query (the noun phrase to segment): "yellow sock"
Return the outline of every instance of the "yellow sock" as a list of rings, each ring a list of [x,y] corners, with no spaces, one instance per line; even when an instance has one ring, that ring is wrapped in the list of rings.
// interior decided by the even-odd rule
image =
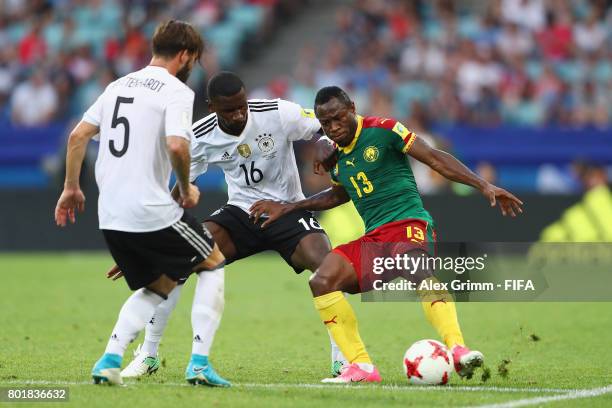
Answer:
[[[315,307],[319,312],[321,319],[326,326],[334,340],[345,357],[351,363],[372,363],[359,334],[357,321],[353,310],[350,304],[346,299],[343,293],[339,291],[335,291],[321,296],[315,297],[314,300]]]
[[[430,291],[423,291],[419,293],[422,301],[422,305],[426,318],[437,331],[449,349],[458,344],[464,346],[464,341],[457,317],[455,305],[451,296],[446,290],[432,290]],[[437,278],[429,278],[435,282],[437,282]]]

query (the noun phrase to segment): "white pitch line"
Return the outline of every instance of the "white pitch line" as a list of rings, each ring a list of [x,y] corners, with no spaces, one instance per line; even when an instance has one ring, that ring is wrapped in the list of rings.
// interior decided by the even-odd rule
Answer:
[[[284,383],[263,384],[257,383],[243,383],[237,385],[238,387],[253,388],[302,388],[323,389],[327,388],[346,389],[381,389],[393,391],[405,391],[412,392],[417,391],[426,392],[430,391],[453,392],[486,392],[509,393],[525,392],[528,393],[565,393],[571,391],[577,391],[579,390],[550,388],[530,388],[486,386],[415,386],[385,385],[345,384],[347,385],[338,384],[334,385],[328,384],[314,384],[300,383],[296,384]]]
[[[582,392],[590,390],[574,389],[550,388],[531,388],[487,386],[411,386],[389,385],[370,385],[350,384],[344,385],[297,383],[272,383],[268,384],[258,383],[234,383],[233,388],[251,388],[274,389],[300,388],[309,389],[358,389],[367,390],[382,389],[392,391],[415,392],[483,392],[506,393],[553,393],[562,394]],[[91,385],[92,381],[60,381],[38,380],[10,380],[8,381],[0,381],[0,385],[10,384],[15,385]],[[150,385],[190,387],[188,383],[178,383],[170,382],[160,383],[138,382],[127,382],[126,385]]]
[[[581,390],[574,390],[561,395],[546,396],[522,399],[500,403],[479,406],[476,408],[512,408],[543,404],[558,401],[579,399],[586,398],[590,398],[612,393],[612,385],[598,388]]]

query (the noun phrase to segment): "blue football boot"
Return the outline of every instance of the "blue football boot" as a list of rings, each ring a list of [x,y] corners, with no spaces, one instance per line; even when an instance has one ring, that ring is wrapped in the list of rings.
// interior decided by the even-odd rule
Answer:
[[[185,373],[186,380],[191,384],[196,385],[204,385],[216,387],[230,387],[231,383],[218,375],[208,360],[208,356],[193,354]]]
[[[123,385],[123,382],[120,373],[121,369],[122,357],[116,354],[105,353],[95,364],[92,370],[92,377],[95,384]]]

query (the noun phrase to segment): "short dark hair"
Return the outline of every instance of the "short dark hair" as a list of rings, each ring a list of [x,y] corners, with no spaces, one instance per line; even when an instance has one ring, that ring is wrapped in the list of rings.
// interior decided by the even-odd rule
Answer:
[[[152,49],[153,55],[165,58],[173,58],[181,51],[186,50],[191,54],[196,56],[198,60],[203,53],[204,47],[204,43],[201,36],[192,25],[186,22],[178,20],[169,20],[158,25],[155,30],[152,40]]]
[[[336,98],[346,106],[350,106],[352,102],[349,96],[344,90],[337,86],[329,86],[320,89],[317,93],[315,99],[314,107],[324,104],[328,102],[333,98]]]
[[[240,90],[244,88],[244,84],[238,75],[232,72],[226,71],[221,71],[211,77],[207,85],[207,94],[209,101],[219,96],[229,97],[237,94]]]

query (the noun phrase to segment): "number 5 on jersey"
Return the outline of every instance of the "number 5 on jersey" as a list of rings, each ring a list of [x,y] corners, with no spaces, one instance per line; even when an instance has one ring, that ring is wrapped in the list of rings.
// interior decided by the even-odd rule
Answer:
[[[118,96],[117,98],[111,123],[111,128],[115,129],[118,125],[122,125],[124,129],[124,139],[121,150],[116,149],[115,140],[109,140],[109,147],[112,154],[116,157],[120,157],[124,155],[127,151],[129,144],[130,129],[130,125],[128,119],[123,116],[119,116],[119,108],[122,103],[127,104],[132,104],[134,101],[134,97],[130,98]]]

